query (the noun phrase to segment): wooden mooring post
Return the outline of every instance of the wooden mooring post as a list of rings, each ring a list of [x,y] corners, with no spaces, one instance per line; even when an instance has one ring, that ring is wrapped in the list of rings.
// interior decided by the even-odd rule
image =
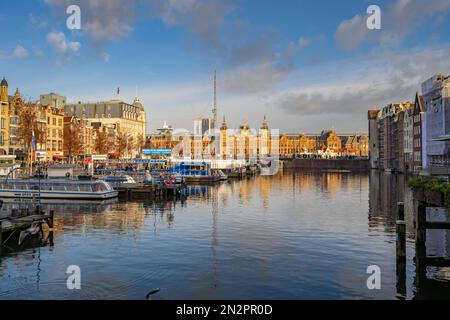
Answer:
[[[49,233],[48,238],[49,244],[52,248],[54,245],[54,210],[50,210],[49,213],[49,217],[47,220],[47,224],[49,228]]]
[[[426,213],[427,203],[419,200],[417,206],[415,224],[416,239],[415,244],[416,254],[415,258],[416,272],[416,284],[417,292],[420,296],[425,288],[427,276],[426,273],[427,268],[426,261],[427,256],[426,249]]]
[[[396,286],[397,290],[397,293],[403,297],[406,297],[406,234],[406,227],[404,211],[404,202],[397,202],[397,210],[396,231],[397,235],[396,246],[396,268],[397,282]]]
[[[1,262],[2,252],[2,247],[3,241],[2,237],[3,231],[2,226],[3,222],[4,221],[0,220],[0,260]]]

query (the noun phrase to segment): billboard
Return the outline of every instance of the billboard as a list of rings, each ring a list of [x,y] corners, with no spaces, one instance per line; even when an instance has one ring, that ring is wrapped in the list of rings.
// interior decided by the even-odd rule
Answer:
[[[145,155],[171,155],[172,153],[172,149],[142,149],[142,154]]]

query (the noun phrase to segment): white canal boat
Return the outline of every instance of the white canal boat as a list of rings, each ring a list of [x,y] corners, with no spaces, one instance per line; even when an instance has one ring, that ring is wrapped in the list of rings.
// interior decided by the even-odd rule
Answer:
[[[31,198],[52,199],[65,199],[69,200],[73,199],[102,200],[114,198],[118,196],[118,192],[114,190],[110,184],[104,181],[100,180],[82,181],[84,180],[40,180],[35,179],[31,180],[8,180],[0,181],[0,198]]]

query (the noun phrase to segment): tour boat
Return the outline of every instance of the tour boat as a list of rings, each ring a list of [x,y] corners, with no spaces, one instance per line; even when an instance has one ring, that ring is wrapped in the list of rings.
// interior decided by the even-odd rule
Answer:
[[[113,189],[110,184],[102,180],[83,181],[77,180],[53,180],[49,179],[45,180],[10,180],[0,181],[0,198],[30,198],[53,199],[78,199],[101,200],[114,198],[118,196],[118,192]]]
[[[213,172],[214,175],[219,177],[220,179],[220,181],[224,181],[228,180],[228,177],[222,170],[217,169],[213,170]]]
[[[128,187],[134,186],[137,184],[136,180],[132,177],[128,175],[110,175],[112,176],[107,176],[103,178],[104,180],[114,188],[123,187],[130,186]]]

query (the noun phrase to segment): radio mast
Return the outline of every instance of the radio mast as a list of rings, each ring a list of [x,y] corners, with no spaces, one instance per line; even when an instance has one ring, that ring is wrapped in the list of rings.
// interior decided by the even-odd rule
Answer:
[[[217,86],[216,73],[216,69],[214,72],[214,94],[213,109],[212,111],[213,115],[211,127],[214,129],[216,128],[217,120]]]

